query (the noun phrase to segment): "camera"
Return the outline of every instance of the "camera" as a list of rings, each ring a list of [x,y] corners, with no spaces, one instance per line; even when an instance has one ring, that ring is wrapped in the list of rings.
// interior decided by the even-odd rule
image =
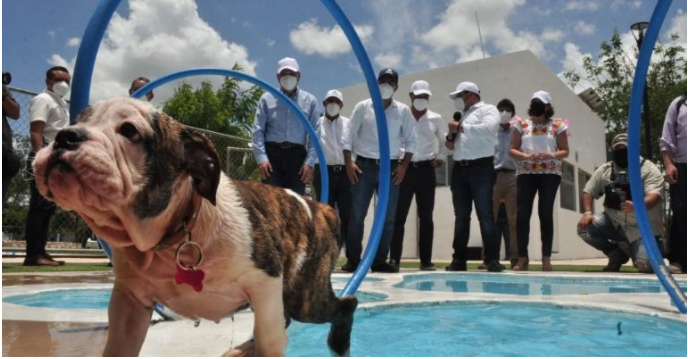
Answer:
[[[623,170],[615,173],[615,177],[613,180],[613,192],[617,194],[621,202],[631,199],[630,190],[630,184],[627,170]]]
[[[5,86],[10,84],[12,80],[12,76],[10,72],[3,72],[2,75],[2,84],[5,85]]]

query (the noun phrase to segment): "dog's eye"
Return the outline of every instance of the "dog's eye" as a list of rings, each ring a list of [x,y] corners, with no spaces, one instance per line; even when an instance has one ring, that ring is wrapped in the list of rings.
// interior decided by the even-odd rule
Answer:
[[[133,142],[138,142],[136,141],[140,140],[140,135],[138,131],[135,126],[129,123],[124,123],[124,124],[120,126],[119,131],[120,134],[124,137],[128,139]]]

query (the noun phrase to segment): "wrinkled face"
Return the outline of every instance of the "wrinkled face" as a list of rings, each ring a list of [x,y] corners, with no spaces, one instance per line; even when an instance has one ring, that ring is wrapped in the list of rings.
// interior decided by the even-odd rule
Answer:
[[[58,133],[54,143],[38,152],[33,165],[38,189],[47,198],[55,202],[64,209],[76,211],[95,233],[116,247],[134,246],[142,252],[154,246],[193,209],[193,196],[199,194],[214,203],[216,187],[219,182],[219,160],[213,147],[205,137],[188,130],[166,115],[153,109],[147,102],[122,98],[99,102],[85,110],[78,119],[78,123]]]

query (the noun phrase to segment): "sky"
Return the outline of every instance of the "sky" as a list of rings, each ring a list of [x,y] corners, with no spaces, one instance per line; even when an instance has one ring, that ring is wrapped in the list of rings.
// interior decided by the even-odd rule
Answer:
[[[283,57],[294,57],[299,61],[302,73],[301,88],[321,99],[328,90],[356,84],[364,81],[360,67],[344,35],[322,4],[316,0],[123,0],[110,23],[96,60],[91,95],[91,101],[124,95],[133,79],[142,75],[154,79],[171,72],[200,67],[217,67],[230,69],[235,62],[241,64],[248,73],[276,85],[276,62]],[[503,54],[529,49],[554,73],[560,75],[567,70],[580,68],[585,55],[598,56],[601,42],[611,39],[614,28],[621,33],[625,48],[631,53],[636,43],[628,27],[635,22],[650,20],[655,1],[640,0],[340,0],[339,4],[357,29],[376,71],[387,66],[397,69],[401,75],[478,59]],[[13,73],[13,86],[36,91],[44,89],[45,72],[51,65],[62,65],[73,69],[80,42],[87,24],[98,2],[78,0],[7,0],[2,3],[2,70]],[[686,1],[674,1],[662,28],[660,41],[665,44],[673,43],[668,34],[675,33],[680,36],[676,42],[686,48]],[[175,83],[156,89],[156,103],[171,96]],[[477,13],[484,46],[482,50],[476,20]],[[205,79],[218,84],[222,79],[213,77]],[[186,81],[194,85],[203,79],[195,78]]]

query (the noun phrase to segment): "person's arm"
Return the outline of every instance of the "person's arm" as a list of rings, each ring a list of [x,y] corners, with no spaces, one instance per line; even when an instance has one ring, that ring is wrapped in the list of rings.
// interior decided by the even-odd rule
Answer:
[[[579,231],[584,230],[594,221],[593,208],[593,202],[594,200],[592,195],[586,192],[582,192],[582,197],[583,207],[584,213],[578,223],[577,228]]]
[[[520,128],[516,127],[514,131],[512,131],[512,137],[510,143],[510,148],[509,152],[510,156],[518,160],[524,160],[532,158],[534,154],[526,153],[521,150],[521,144],[522,134]]]
[[[33,153],[36,153],[44,147],[44,137],[43,135],[46,123],[42,121],[34,121],[30,123],[30,139]]]
[[[642,165],[641,170],[644,193],[644,201],[648,210],[653,208],[661,202],[663,190],[664,190],[664,179],[656,165],[655,165],[649,161],[645,161]],[[631,214],[634,212],[633,202],[629,201],[626,201],[621,204],[621,210],[626,213]]]
[[[20,115],[20,106],[15,100],[9,93],[9,92],[4,85],[3,87],[2,106],[2,110],[3,114],[10,118],[14,119],[18,119]]]
[[[351,183],[356,184],[358,181],[358,174],[363,173],[352,159],[353,143],[355,137],[357,136],[362,123],[362,119],[365,109],[362,102],[355,106],[350,119],[349,125],[342,138],[342,145],[346,168],[347,175]]]
[[[677,140],[675,130],[678,117],[678,112],[676,108],[676,104],[679,99],[675,99],[670,105],[667,111],[664,121],[662,135],[660,141],[660,149],[665,168],[666,178],[670,184],[676,184],[678,181],[678,170],[674,162],[674,156],[677,151]]]
[[[265,98],[261,97],[258,104],[254,121],[252,132],[252,148],[256,162],[259,166],[260,177],[263,179],[270,177],[272,170],[272,168],[266,153],[265,142],[265,130],[268,116],[267,109],[267,104]]]
[[[35,153],[44,147],[44,131],[48,117],[49,117],[50,107],[49,103],[46,99],[44,94],[39,94],[31,101],[29,106],[30,122],[30,140],[33,152]]]
[[[497,130],[499,125],[500,117],[498,110],[494,106],[490,106],[486,109],[481,108],[481,122],[477,124],[468,124],[464,122],[466,121],[462,121],[458,132],[462,132],[469,137],[481,134],[487,135],[489,134],[496,135]]]
[[[556,139],[557,143],[557,151],[552,153],[552,157],[559,160],[567,158],[569,156],[569,152],[568,135],[566,130],[565,130],[558,134]]]
[[[449,150],[446,144],[446,138],[448,133],[446,125],[442,117],[438,117],[437,120],[435,135],[438,141],[439,146],[439,151],[438,155],[433,164],[434,167],[440,167],[446,159],[449,154]]]
[[[319,132],[320,122],[320,117],[318,116],[317,105],[317,101],[314,97],[308,113],[308,116],[309,121],[313,127],[316,134],[320,133]],[[312,139],[308,135],[307,147],[308,151],[308,155],[304,164],[310,166],[311,168],[314,166],[317,155],[315,148],[315,142],[320,140],[316,138]]]
[[[674,185],[678,183],[678,170],[674,162],[674,153],[669,151],[661,151],[663,162],[665,167],[666,179],[670,184]]]

